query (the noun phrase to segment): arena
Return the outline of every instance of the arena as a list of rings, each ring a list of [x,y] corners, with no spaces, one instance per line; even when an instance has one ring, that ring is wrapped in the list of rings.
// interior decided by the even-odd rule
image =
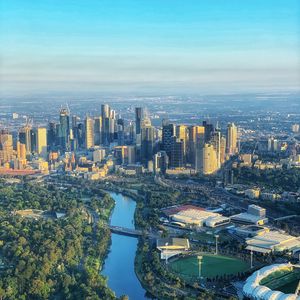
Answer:
[[[299,265],[293,265],[289,263],[287,264],[276,264],[265,267],[255,272],[247,279],[245,284],[243,288],[243,294],[250,299],[261,300],[300,300],[299,291],[300,267]]]

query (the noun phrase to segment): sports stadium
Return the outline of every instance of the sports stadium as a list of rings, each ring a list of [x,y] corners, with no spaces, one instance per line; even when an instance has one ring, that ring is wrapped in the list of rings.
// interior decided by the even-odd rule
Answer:
[[[251,299],[260,300],[300,300],[299,291],[300,286],[299,282],[300,278],[300,265],[293,265],[289,263],[287,264],[276,264],[265,267],[255,272],[247,279],[245,284],[243,288],[243,292],[245,296]]]
[[[198,255],[194,255],[172,259],[169,264],[169,268],[174,272],[185,279],[206,278],[204,279],[212,278],[241,273],[247,271],[250,267],[248,263],[238,258],[220,255],[211,254],[207,253],[201,253]]]

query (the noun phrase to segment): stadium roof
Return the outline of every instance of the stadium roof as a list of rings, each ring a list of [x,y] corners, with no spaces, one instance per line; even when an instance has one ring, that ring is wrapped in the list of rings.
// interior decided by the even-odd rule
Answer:
[[[164,209],[162,209],[162,212],[168,216],[176,214],[180,212],[189,210],[204,211],[204,208],[199,207],[192,205],[179,205],[177,206],[168,207]]]

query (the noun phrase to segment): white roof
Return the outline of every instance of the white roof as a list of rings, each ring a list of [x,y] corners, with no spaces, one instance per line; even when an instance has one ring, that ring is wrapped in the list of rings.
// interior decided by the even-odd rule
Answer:
[[[293,249],[299,247],[300,249],[300,238],[276,231],[271,231],[269,232],[265,232],[262,234],[246,240],[247,246],[248,244],[247,249],[251,250],[250,246],[258,248],[262,248],[272,250],[276,250]]]
[[[293,267],[295,266],[289,263],[287,264],[276,264],[269,266],[264,267],[261,269],[253,273],[246,281],[243,288],[243,292],[245,296],[259,300],[300,300],[300,297],[296,296],[292,294],[285,294],[279,291],[274,291],[269,288],[265,286],[260,285],[261,280],[271,274],[282,269]]]

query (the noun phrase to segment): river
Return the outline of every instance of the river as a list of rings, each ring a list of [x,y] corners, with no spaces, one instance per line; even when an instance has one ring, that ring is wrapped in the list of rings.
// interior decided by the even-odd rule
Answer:
[[[105,262],[102,274],[108,277],[108,286],[115,292],[116,296],[128,295],[130,300],[148,299],[145,295],[146,292],[141,285],[134,271],[134,263],[138,240],[133,237],[112,234],[112,242],[108,256],[105,261]],[[110,192],[111,197],[115,200],[115,206],[111,218],[111,225],[129,228],[134,228],[134,214],[136,205],[135,201],[128,197],[121,194]]]

